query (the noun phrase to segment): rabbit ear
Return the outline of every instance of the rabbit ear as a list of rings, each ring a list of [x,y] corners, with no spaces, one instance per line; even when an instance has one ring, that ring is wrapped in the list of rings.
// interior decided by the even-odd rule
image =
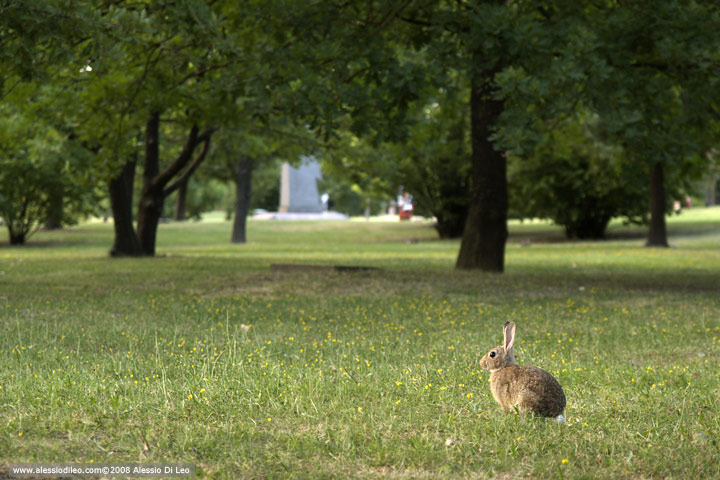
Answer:
[[[513,347],[515,339],[515,330],[516,326],[514,322],[506,322],[504,326],[504,342],[505,352],[509,351]]]

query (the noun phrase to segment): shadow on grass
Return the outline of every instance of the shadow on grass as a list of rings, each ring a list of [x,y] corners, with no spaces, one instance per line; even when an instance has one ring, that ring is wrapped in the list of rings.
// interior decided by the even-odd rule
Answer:
[[[605,242],[610,243],[614,241],[644,241],[647,237],[647,228],[642,226],[624,226],[620,227],[610,227],[603,238],[595,239],[568,239],[562,230],[541,229],[527,232],[510,232],[508,242],[515,243],[561,244],[565,243],[570,244],[589,242]],[[720,234],[720,230],[717,226],[705,224],[685,224],[668,227],[668,239],[671,243],[675,240],[682,238],[695,238],[710,235]]]
[[[325,298],[354,296],[363,297],[417,297],[424,296],[438,298],[464,296],[481,298],[490,303],[511,300],[524,300],[582,298],[593,299],[633,295],[683,298],[695,295],[713,295],[720,292],[720,274],[711,271],[687,273],[671,271],[652,274],[645,272],[580,272],[563,270],[511,271],[503,275],[449,270],[419,271],[415,270],[381,269],[374,271],[342,272],[334,271],[273,271],[227,276],[213,288],[205,289],[205,297],[241,296],[250,294],[271,297],[296,297]]]

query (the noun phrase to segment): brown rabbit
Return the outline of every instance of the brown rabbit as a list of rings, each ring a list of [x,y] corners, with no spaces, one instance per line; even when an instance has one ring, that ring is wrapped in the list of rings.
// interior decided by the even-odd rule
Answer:
[[[539,416],[556,418],[559,422],[565,421],[562,413],[566,405],[566,400],[562,387],[554,377],[547,372],[534,366],[516,366],[513,346],[515,339],[515,330],[516,326],[514,322],[506,322],[504,326],[504,345],[493,348],[483,356],[480,362],[482,368],[491,372],[490,379],[492,395],[506,413],[517,407],[521,413],[532,412]]]

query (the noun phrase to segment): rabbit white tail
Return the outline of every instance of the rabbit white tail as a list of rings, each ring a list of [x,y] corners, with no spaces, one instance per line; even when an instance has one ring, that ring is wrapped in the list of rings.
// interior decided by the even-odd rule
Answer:
[[[556,417],[555,417],[554,421],[557,423],[564,423],[565,421],[565,417],[561,414]]]

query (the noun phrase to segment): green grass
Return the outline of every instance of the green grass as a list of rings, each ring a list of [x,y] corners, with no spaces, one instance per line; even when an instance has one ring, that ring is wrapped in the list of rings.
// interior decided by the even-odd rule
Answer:
[[[112,230],[108,224],[85,224],[60,232],[41,232],[25,247],[0,247],[0,477],[11,461],[86,462],[192,462],[200,478],[720,478],[720,208],[694,210],[669,220],[671,249],[645,249],[641,228],[611,225],[612,241],[563,243],[559,228],[540,222],[512,224],[504,275],[454,271],[457,241],[438,241],[428,223],[250,221],[248,245],[230,245],[230,223],[218,221],[160,225],[157,259],[109,259]],[[503,414],[493,400],[478,358],[502,339],[501,326],[507,320],[518,322],[518,363],[535,364],[553,373],[564,387],[568,400],[565,424]],[[381,270],[346,273],[330,271],[270,271],[273,263],[368,265]]]

